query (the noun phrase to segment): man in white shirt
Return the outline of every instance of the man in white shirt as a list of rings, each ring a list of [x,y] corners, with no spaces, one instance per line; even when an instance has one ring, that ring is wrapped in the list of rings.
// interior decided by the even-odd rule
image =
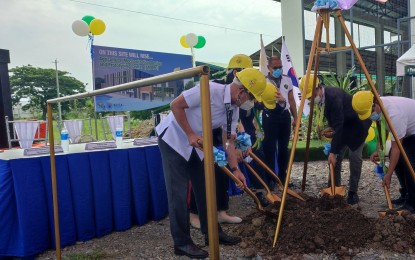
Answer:
[[[278,177],[285,184],[287,165],[288,167],[289,155],[288,147],[292,128],[294,129],[297,118],[297,113],[296,106],[293,94],[293,85],[290,77],[282,74],[282,62],[280,58],[281,57],[273,56],[268,60],[268,66],[269,72],[267,76],[267,81],[272,83],[278,90],[281,94],[282,98],[277,101],[278,103],[274,109],[270,109],[264,108],[262,115],[262,125],[264,133],[263,150],[265,157],[265,161],[268,167],[275,171],[275,158],[277,158]],[[273,179],[269,179],[268,181],[269,186],[273,184]]]
[[[403,97],[390,96],[380,97],[397,135],[401,142],[405,152],[413,168],[415,167],[415,100]],[[406,194],[406,208],[412,211],[415,207],[415,183],[409,170],[402,156],[400,156],[400,150],[393,136],[391,134],[391,149],[389,155],[389,167],[383,179],[382,184],[390,188],[391,178],[394,170],[401,185],[401,192],[404,197]],[[353,107],[361,119],[369,118],[374,121],[379,121],[383,117],[380,106],[370,91],[359,91],[353,97]],[[377,151],[371,155],[371,159],[374,163],[378,157]]]
[[[200,85],[185,91],[171,102],[171,113],[155,128],[159,137],[158,142],[162,157],[165,180],[168,198],[169,209],[170,227],[174,243],[174,251],[176,255],[184,255],[194,258],[208,258],[208,253],[194,244],[190,235],[190,228],[187,201],[188,181],[191,180],[200,218],[201,230],[205,237],[205,243],[208,244],[207,231],[207,217],[205,183],[202,144],[202,129],[200,99]],[[237,188],[243,189],[246,184],[245,177],[238,167],[234,144],[235,132],[238,123],[239,107],[243,109],[251,109],[255,99],[259,100],[266,86],[265,77],[256,69],[249,68],[238,72],[234,81],[230,84],[226,85],[210,82],[210,94],[212,130],[220,128],[227,133],[233,134],[229,140],[228,155],[227,160],[232,172],[243,184]],[[238,237],[230,236],[224,233],[218,223],[219,235],[219,244],[234,245],[242,240]]]

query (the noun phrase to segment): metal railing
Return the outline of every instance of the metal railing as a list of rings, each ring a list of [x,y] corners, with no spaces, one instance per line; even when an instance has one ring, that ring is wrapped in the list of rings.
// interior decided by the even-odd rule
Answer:
[[[211,120],[210,95],[209,84],[209,74],[210,70],[208,66],[199,66],[194,68],[174,72],[123,84],[83,93],[47,100],[47,114],[49,121],[52,121],[52,104],[72,100],[106,94],[139,87],[163,83],[176,80],[190,78],[200,74],[200,86],[203,138],[204,166],[206,186],[206,202],[208,213],[208,230],[210,259],[219,259],[219,239],[217,225],[217,217],[215,177],[214,171],[212,129]],[[58,207],[56,174],[56,164],[54,146],[53,127],[53,124],[48,125],[50,145],[50,157],[53,201],[54,221],[55,234],[56,256],[58,260],[61,260],[61,251]]]

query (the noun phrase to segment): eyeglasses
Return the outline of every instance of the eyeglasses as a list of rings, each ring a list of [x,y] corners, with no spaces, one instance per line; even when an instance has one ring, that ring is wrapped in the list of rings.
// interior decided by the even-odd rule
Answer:
[[[278,67],[274,67],[271,69],[275,70],[278,69],[282,69],[283,67],[284,66],[280,66]]]
[[[250,100],[254,100],[255,98],[252,93],[247,90],[243,91],[246,93],[247,93]]]

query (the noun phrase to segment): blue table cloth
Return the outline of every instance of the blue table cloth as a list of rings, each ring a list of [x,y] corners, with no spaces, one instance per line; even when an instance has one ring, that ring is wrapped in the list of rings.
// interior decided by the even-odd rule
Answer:
[[[168,215],[167,199],[161,162],[160,152],[156,145],[142,147],[133,147],[126,149],[122,149],[63,154],[56,155],[56,165],[61,245],[65,246],[73,244],[77,241],[83,241],[103,236],[113,231],[120,231],[125,230],[135,225],[145,225],[148,221],[162,219]],[[49,156],[39,156],[4,160],[0,158],[0,258],[7,256],[24,257],[33,256],[55,246],[53,207]]]

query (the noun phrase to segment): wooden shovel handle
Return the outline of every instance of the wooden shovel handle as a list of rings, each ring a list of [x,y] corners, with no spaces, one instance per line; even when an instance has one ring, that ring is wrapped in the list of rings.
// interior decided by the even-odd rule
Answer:
[[[243,189],[246,193],[252,197],[257,205],[257,209],[260,211],[264,211],[264,210],[259,200],[255,194],[247,187],[243,187],[245,188]],[[239,185],[241,184],[241,181],[235,176],[231,173],[229,169],[224,166],[220,167],[233,181]]]
[[[331,187],[332,194],[335,194],[335,188],[334,173],[334,168],[333,164],[330,163],[329,166],[330,171]]]
[[[382,186],[384,187],[384,190],[388,206],[388,207],[391,211],[393,209],[392,204],[390,197],[389,189],[388,189],[386,185]]]
[[[268,186],[267,185],[254,169],[245,161],[244,162],[245,165],[257,179],[266,190],[268,194],[271,194],[271,192]]]

